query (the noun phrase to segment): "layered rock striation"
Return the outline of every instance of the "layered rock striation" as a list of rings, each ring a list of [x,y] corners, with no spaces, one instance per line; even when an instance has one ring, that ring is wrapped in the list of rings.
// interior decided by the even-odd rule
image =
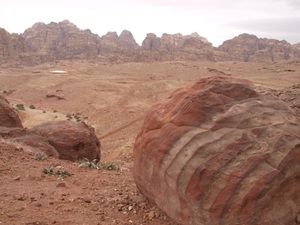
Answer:
[[[260,93],[249,81],[222,77],[213,77],[200,80],[187,88],[177,90],[169,98],[154,105],[147,114],[141,130],[136,139],[134,150],[134,162],[133,173],[136,184],[141,193],[154,202],[165,212],[178,223],[186,225],[225,225],[232,224],[255,225],[269,225],[296,224],[296,218],[299,213],[300,171],[300,119],[297,115],[288,105],[272,95]]]

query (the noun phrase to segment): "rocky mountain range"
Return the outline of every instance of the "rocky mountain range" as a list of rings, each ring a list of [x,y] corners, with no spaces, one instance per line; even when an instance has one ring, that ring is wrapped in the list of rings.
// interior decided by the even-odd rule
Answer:
[[[300,60],[300,43],[292,45],[285,41],[263,38],[259,38],[253,35],[243,34],[226,41],[220,47],[215,47],[205,38],[196,33],[190,35],[174,34],[163,34],[160,38],[152,33],[148,33],[141,46],[138,45],[130,31],[125,30],[119,35],[115,32],[109,32],[101,37],[93,33],[89,30],[82,30],[70,22],[66,20],[58,23],[51,22],[50,24],[38,23],[29,28],[22,34],[11,34],[4,29],[0,28],[0,63],[3,65],[15,66],[22,65],[35,65],[48,62],[53,62],[57,60],[68,60],[77,59],[107,61],[113,62],[136,61],[197,60],[220,61],[234,60],[237,61],[265,61],[296,60]]]

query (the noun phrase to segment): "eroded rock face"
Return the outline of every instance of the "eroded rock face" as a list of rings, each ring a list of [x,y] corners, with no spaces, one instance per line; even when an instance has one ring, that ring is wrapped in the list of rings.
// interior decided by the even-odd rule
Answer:
[[[233,60],[246,61],[252,61],[259,62],[263,61],[265,62],[285,60],[294,60],[299,59],[300,54],[299,49],[285,41],[281,41],[273,39],[259,38],[254,35],[242,34],[238,36],[224,42],[218,49],[229,54],[229,59]]]
[[[39,135],[43,137],[47,140],[49,144],[55,148],[59,155],[59,158],[62,159],[74,161],[85,158],[90,159],[88,160],[100,159],[100,143],[94,132],[93,128],[83,122],[61,121],[52,121],[34,127],[29,130],[33,133]]]
[[[22,123],[17,112],[17,110],[10,106],[9,102],[5,99],[5,97],[0,94],[0,126],[9,127],[23,127],[22,124]]]
[[[74,161],[85,158],[92,160],[96,159],[100,160],[100,142],[96,136],[93,128],[83,122],[79,123],[70,121],[53,121],[42,124],[29,129],[23,128],[21,121],[16,110],[12,108],[7,100],[4,96],[0,95],[0,142],[6,143],[22,149],[27,152],[36,153],[43,153],[48,156],[52,156],[57,158]]]
[[[193,225],[222,225],[232,224],[255,225],[269,225],[296,224],[296,218],[299,213],[300,197],[300,122],[294,111],[285,103],[272,95],[264,94],[257,92],[254,86],[248,81],[222,77],[213,77],[198,81],[193,85],[175,92],[167,100],[157,103],[151,108],[146,117],[141,131],[137,137],[134,148],[134,179],[140,192],[153,201],[172,218],[180,224]]]
[[[26,60],[27,64],[33,64],[53,61],[63,59],[91,59],[96,57],[98,53],[99,37],[98,35],[94,34],[89,30],[81,30],[73,24],[66,20],[58,23],[51,22],[50,24],[38,23],[34,24],[32,27],[27,29],[21,36],[24,40],[24,48],[26,53],[31,53],[30,57],[23,56],[22,59]]]

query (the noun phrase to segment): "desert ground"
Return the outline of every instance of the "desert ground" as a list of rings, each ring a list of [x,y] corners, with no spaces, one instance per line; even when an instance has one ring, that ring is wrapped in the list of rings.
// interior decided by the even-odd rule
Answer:
[[[13,106],[20,104],[25,105],[25,110],[19,110],[20,116],[25,127],[30,127],[50,120],[66,120],[69,116],[74,120],[78,118],[93,126],[101,143],[101,162],[114,162],[120,169],[110,171],[93,169],[86,167],[79,167],[77,163],[50,158],[39,160],[32,154],[11,147],[0,143],[0,224],[85,224],[90,225],[97,224],[176,225],[157,208],[140,194],[136,188],[132,177],[133,149],[135,138],[141,127],[147,110],[156,102],[166,98],[175,90],[193,83],[200,78],[219,75],[236,77],[248,79],[261,88],[279,90],[300,83],[300,62],[283,62],[263,63],[241,62],[161,62],[113,64],[97,62],[75,61],[61,61],[56,63],[39,65],[34,67],[6,68],[0,66],[0,90]],[[43,173],[43,169],[50,165],[62,167],[73,175],[63,179]],[[54,70],[62,70],[67,72],[60,74],[50,72]]]

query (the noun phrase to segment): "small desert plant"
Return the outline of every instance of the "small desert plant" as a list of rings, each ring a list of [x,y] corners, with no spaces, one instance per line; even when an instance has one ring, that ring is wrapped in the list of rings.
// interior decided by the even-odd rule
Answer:
[[[86,166],[90,167],[91,168],[97,168],[97,160],[94,160],[90,161],[86,158],[85,158],[82,160],[78,161],[79,167]]]
[[[71,114],[67,114],[66,116],[68,120],[71,120],[72,119],[72,115]]]
[[[81,120],[80,116],[77,114],[73,116],[75,117],[73,118],[75,118],[77,122],[80,122]]]
[[[23,104],[16,104],[17,109],[20,110],[25,110],[25,108]]]
[[[54,173],[54,166],[52,165],[49,166],[44,168],[43,171],[45,174],[53,175]]]
[[[117,170],[119,167],[113,162],[105,162],[103,163],[99,162],[100,169],[107,170]]]
[[[86,166],[91,167],[89,168],[94,168],[100,170],[98,169],[105,170],[116,170],[120,168],[113,162],[107,162],[103,163],[99,161],[98,163],[97,160],[94,160],[90,161],[86,158],[78,162],[79,166],[79,167]]]
[[[35,109],[36,107],[34,105],[30,105],[29,108],[31,109]]]
[[[34,155],[34,159],[42,161],[46,159],[47,157],[45,154],[41,153],[37,153]]]
[[[71,175],[68,171],[64,170],[58,170],[56,173],[57,176],[62,180],[66,177],[71,176]]]
[[[68,171],[64,170],[61,166],[59,169],[57,169],[52,165],[49,166],[44,168],[43,171],[46,174],[59,176],[58,177],[62,180],[66,177],[71,176],[71,175]]]

